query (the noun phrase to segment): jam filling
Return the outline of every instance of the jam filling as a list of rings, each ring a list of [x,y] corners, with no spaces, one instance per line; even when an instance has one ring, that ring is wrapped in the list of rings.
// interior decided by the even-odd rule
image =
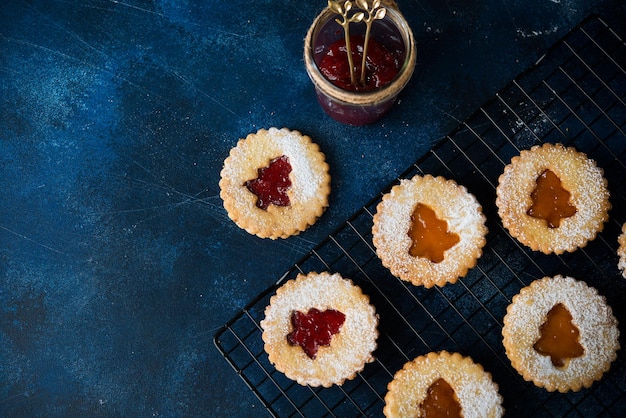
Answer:
[[[552,364],[556,367],[563,367],[568,359],[579,357],[584,354],[584,349],[579,343],[579,331],[572,321],[572,316],[562,303],[558,303],[548,312],[546,320],[540,327],[540,337],[533,347],[540,355],[550,356]]]
[[[294,311],[291,316],[291,322],[293,327],[293,331],[287,335],[287,340],[290,345],[300,345],[309,358],[315,359],[320,346],[329,346],[333,336],[339,332],[345,320],[345,314],[336,310],[331,309],[322,311],[312,307],[306,314],[298,311]]]
[[[409,252],[411,256],[418,257],[424,257],[435,263],[443,261],[445,251],[459,242],[461,238],[455,233],[447,231],[447,221],[438,219],[434,211],[426,205],[419,203],[418,202],[411,217],[411,225],[408,234],[412,240],[412,244]]]
[[[437,378],[429,387],[427,391],[427,395],[419,406],[420,412],[420,417],[431,418],[456,417],[460,418],[462,417],[460,404],[452,387],[443,378]]]
[[[548,169],[545,169],[538,177],[536,181],[537,185],[531,194],[532,206],[528,209],[527,214],[532,217],[546,220],[549,228],[559,228],[561,219],[573,216],[577,210],[575,206],[569,204],[570,193],[561,186],[561,181],[558,176]]]
[[[249,191],[257,196],[256,206],[265,210],[272,204],[278,206],[290,206],[290,200],[287,192],[291,187],[292,184],[289,175],[292,169],[288,156],[283,155],[270,161],[269,166],[258,169],[258,178],[246,181],[245,184]]]
[[[399,60],[383,46],[374,39],[370,37],[366,60],[366,78],[364,84],[352,85],[351,80],[346,48],[346,43],[344,39],[339,40],[330,45],[326,53],[322,58],[318,66],[322,74],[334,85],[348,91],[364,92],[373,90],[389,84],[399,72],[400,64]],[[350,45],[356,74],[360,74],[363,51],[364,37],[360,36],[351,36]]]

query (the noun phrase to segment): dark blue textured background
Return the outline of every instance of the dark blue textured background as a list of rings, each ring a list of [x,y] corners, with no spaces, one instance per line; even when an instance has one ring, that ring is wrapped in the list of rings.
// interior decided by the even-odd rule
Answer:
[[[418,42],[418,69],[390,115],[370,127],[343,126],[326,117],[318,106],[301,57],[305,32],[326,1],[60,0],[4,0],[0,12],[0,416],[258,416],[263,408],[212,345],[213,334],[231,317],[445,135],[591,12],[598,12],[618,29],[625,30],[626,7],[623,1],[566,0],[398,1]],[[219,173],[230,148],[249,133],[270,126],[294,128],[312,137],[326,155],[333,180],[330,207],[314,226],[299,236],[277,241],[263,240],[246,233],[229,220],[219,197]]]

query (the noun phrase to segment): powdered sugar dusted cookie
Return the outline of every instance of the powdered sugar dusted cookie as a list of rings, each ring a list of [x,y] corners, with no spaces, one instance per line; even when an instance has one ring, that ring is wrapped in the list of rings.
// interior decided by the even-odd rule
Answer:
[[[494,418],[503,416],[502,398],[498,392],[498,386],[492,380],[491,376],[480,364],[474,363],[472,359],[459,354],[443,351],[429,353],[405,364],[396,374],[388,386],[383,412],[386,417],[458,416],[467,418],[476,417]]]
[[[583,247],[603,229],[610,207],[607,183],[603,176],[603,170],[584,154],[571,147],[567,148],[560,144],[545,144],[521,151],[520,155],[513,158],[498,180],[496,205],[503,224],[515,238],[532,249],[547,254],[553,253],[560,254],[566,251],[571,252]]]
[[[617,321],[603,296],[599,295],[596,290],[585,283],[569,277],[555,276],[537,280],[521,290],[513,299],[504,318],[503,341],[506,353],[514,368],[528,381],[532,381],[536,386],[545,388],[549,391],[577,391],[584,387],[589,387],[595,381],[600,379],[616,358],[616,351],[620,348]]]
[[[220,182],[220,195],[230,218],[241,228],[262,238],[285,238],[297,234],[312,225],[328,206],[328,196],[330,192],[330,178],[328,165],[325,161],[325,156],[311,139],[297,131],[285,129],[270,128],[269,130],[260,130],[239,141],[224,162]]]
[[[617,252],[619,259],[618,263],[618,267],[621,272],[623,277],[626,278],[626,223],[624,223],[622,227],[622,232],[618,238],[618,242],[619,246]]]
[[[376,348],[378,318],[368,296],[363,294],[360,288],[337,273],[333,274],[326,272],[316,273],[312,272],[306,275],[299,274],[295,279],[288,281],[279,288],[265,311],[265,317],[261,322],[264,347],[272,364],[289,378],[303,385],[328,387],[334,384],[340,385],[347,379],[352,379],[368,363],[374,360],[372,353]]]
[[[373,241],[378,256],[391,273],[403,280],[430,288],[435,285],[442,286],[448,283],[454,283],[476,264],[476,260],[481,256],[487,230],[482,208],[473,195],[464,187],[451,180],[430,175],[418,176],[408,179],[403,179],[386,194],[378,205],[373,221]]]

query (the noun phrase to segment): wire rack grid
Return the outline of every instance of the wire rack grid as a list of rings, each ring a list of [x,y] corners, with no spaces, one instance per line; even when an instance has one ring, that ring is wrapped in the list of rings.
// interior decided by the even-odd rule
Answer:
[[[277,283],[253,301],[216,334],[214,344],[273,416],[381,416],[388,383],[405,362],[431,351],[447,350],[469,356],[491,374],[503,398],[507,416],[566,416],[570,417],[623,416],[626,412],[626,362],[622,351],[607,373],[589,389],[564,394],[548,392],[524,381],[511,366],[503,348],[501,330],[506,308],[521,288],[544,276],[567,275],[587,282],[605,296],[620,324],[626,324],[626,284],[617,267],[617,239],[626,216],[626,43],[600,16],[587,19],[570,32],[531,68],[510,83],[377,196],[280,278]],[[378,346],[374,360],[354,379],[330,388],[303,387],[288,379],[271,365],[264,350],[259,324],[270,298],[284,281],[312,271],[339,272],[359,285],[370,298],[380,317]],[[482,204],[489,230],[486,245],[476,267],[455,284],[428,289],[411,285],[392,276],[376,256],[371,237],[372,219],[382,195],[401,179],[428,173],[453,179],[473,193]],[[505,165],[522,150],[543,142],[562,143],[587,153],[602,168],[609,184],[612,207],[609,220],[598,237],[582,249],[559,256],[533,252],[512,238],[500,223],[495,204],[495,187]]]

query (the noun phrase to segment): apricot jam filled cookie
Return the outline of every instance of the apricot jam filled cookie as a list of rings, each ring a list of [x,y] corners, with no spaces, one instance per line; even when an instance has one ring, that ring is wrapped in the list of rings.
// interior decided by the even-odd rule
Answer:
[[[272,364],[289,378],[303,385],[328,387],[334,384],[340,385],[347,379],[352,379],[368,363],[374,360],[372,353],[376,348],[378,318],[368,296],[363,294],[360,288],[337,273],[321,272],[298,276],[282,285],[271,299],[261,323],[264,347]]]
[[[571,252],[586,245],[588,241],[593,240],[603,228],[611,208],[607,183],[603,176],[603,170],[584,154],[571,147],[567,148],[560,144],[546,144],[521,151],[520,155],[513,158],[500,177],[496,192],[496,204],[503,224],[512,236],[535,251],[560,254],[566,251]]]
[[[220,195],[230,218],[240,227],[250,233],[263,238],[285,238],[297,234],[316,222],[328,205],[328,196],[330,192],[330,181],[329,168],[324,155],[309,137],[298,132],[285,129],[270,128],[269,130],[260,130],[239,141],[224,162],[220,182]]]
[[[616,320],[604,297],[598,294],[596,290],[585,283],[569,277],[555,276],[537,280],[521,290],[513,299],[504,318],[503,341],[506,353],[514,368],[527,380],[550,391],[566,392],[579,390],[583,387],[589,387],[595,381],[600,379],[616,358],[616,352],[619,348],[619,332]]]
[[[618,263],[618,267],[621,272],[623,277],[626,278],[626,223],[624,223],[622,227],[622,232],[618,238],[618,242],[619,246],[617,252],[619,258]]]
[[[408,179],[403,179],[386,194],[378,205],[373,221],[373,241],[377,254],[385,266],[396,276],[415,285],[422,285],[428,288],[456,282],[460,277],[465,276],[470,268],[474,267],[477,259],[481,256],[487,230],[482,208],[472,194],[452,180],[428,175],[418,176]]]
[[[396,374],[388,386],[383,412],[386,417],[465,417],[503,417],[502,398],[498,392],[498,386],[492,380],[491,376],[480,364],[474,363],[471,358],[462,356],[458,353],[432,352],[406,363]]]

